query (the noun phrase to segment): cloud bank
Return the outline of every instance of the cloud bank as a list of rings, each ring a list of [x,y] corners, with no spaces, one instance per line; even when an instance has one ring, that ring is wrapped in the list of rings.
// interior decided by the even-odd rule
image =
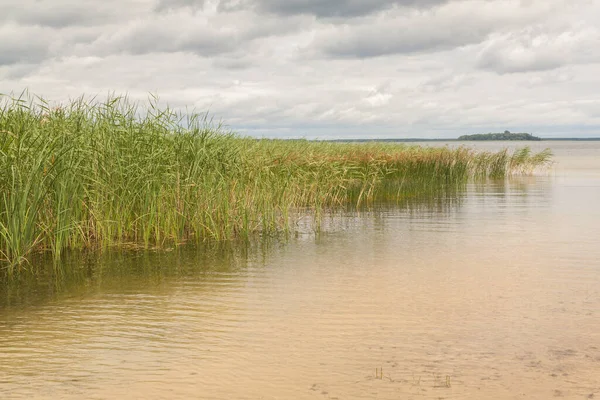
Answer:
[[[597,99],[600,30],[596,23],[600,18],[600,0],[565,1],[561,0],[265,0],[56,0],[52,2],[4,0],[0,20],[0,93],[20,93],[23,89],[59,102],[83,94],[101,97],[109,92],[122,93],[141,101],[154,92],[170,106],[208,111],[240,133],[258,136],[324,138],[361,137],[455,137],[460,134],[496,130],[529,130],[541,136],[600,136],[600,103]]]

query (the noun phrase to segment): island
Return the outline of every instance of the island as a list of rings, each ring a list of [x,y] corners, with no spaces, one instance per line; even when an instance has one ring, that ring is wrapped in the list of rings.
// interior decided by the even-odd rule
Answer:
[[[512,133],[509,131],[505,131],[502,133],[491,133],[483,134],[463,135],[458,138],[458,140],[468,141],[479,140],[486,140],[491,141],[495,140],[502,141],[509,140],[532,141],[539,141],[543,139],[532,135],[528,133]]]

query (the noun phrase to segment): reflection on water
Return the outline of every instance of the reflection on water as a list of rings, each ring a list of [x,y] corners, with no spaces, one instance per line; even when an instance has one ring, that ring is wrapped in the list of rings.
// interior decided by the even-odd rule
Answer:
[[[2,287],[0,297],[0,399],[72,399],[191,399],[465,399],[550,398],[583,399],[600,397],[600,210],[597,206],[600,194],[600,146],[585,168],[560,165],[554,173],[499,182],[473,183],[451,200],[445,197],[336,215],[325,219],[321,235],[308,228],[287,242],[233,243],[156,252],[127,251],[70,257],[69,275],[53,276],[51,272]],[[559,142],[558,161],[569,161],[560,154],[579,151]]]

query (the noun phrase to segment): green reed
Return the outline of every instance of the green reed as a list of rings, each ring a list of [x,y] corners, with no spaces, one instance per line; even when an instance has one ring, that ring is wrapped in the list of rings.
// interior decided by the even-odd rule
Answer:
[[[292,230],[291,216],[306,212],[318,217],[326,211],[352,205],[359,207],[381,199],[400,198],[443,188],[455,189],[471,178],[501,178],[513,173],[526,173],[549,162],[550,152],[531,154],[528,148],[514,152],[476,152],[467,148],[434,148],[378,143],[360,144],[256,139],[237,136],[200,114],[183,115],[166,108],[158,108],[152,98],[147,107],[141,108],[121,96],[102,102],[85,102],[83,98],[53,109],[42,99],[2,97],[0,102],[0,267],[11,271],[26,267],[32,253],[48,250],[57,260],[66,249],[133,245],[149,247],[177,244],[192,240],[226,240],[258,234],[271,235]]]

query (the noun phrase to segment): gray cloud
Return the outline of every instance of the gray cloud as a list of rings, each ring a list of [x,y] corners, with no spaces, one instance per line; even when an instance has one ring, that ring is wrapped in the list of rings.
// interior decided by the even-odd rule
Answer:
[[[214,2],[208,0],[159,0],[156,10],[175,9],[182,7],[203,8],[211,4],[216,4],[219,11],[254,10],[260,13],[270,13],[283,16],[310,15],[320,18],[341,17],[358,17],[393,8],[426,8],[446,3],[451,0],[333,0],[220,0]]]
[[[25,27],[13,24],[8,24],[4,26],[0,25],[0,65],[7,65],[23,63],[36,63],[41,61],[49,56],[52,37],[52,32],[42,28],[36,27]]]
[[[23,25],[32,25],[56,28],[63,28],[73,26],[86,26],[102,24],[127,18],[129,14],[120,8],[118,0],[104,0],[100,2],[92,0],[60,0],[56,1],[20,0],[2,0],[2,11],[0,18],[0,23],[15,23]]]
[[[592,62],[600,59],[598,54],[590,53],[590,49],[600,41],[600,31],[593,27],[580,27],[574,31],[562,30],[558,32],[547,31],[539,27],[532,27],[502,35],[495,35],[485,46],[478,56],[477,66],[483,69],[490,70],[501,74],[523,72],[550,70],[564,66],[574,62]]]
[[[190,8],[199,9],[203,8],[207,2],[206,0],[159,0],[154,9],[154,10],[158,12],[162,12],[166,10],[176,10],[180,8],[184,8],[188,7]]]
[[[400,10],[393,10],[383,15],[364,18],[357,21],[341,25],[332,25],[318,34],[313,43],[313,49],[329,57],[354,58],[365,58],[396,54],[407,54],[424,52],[441,51],[467,45],[480,43],[486,40],[491,33],[529,24],[544,17],[552,8],[552,3],[540,7],[525,6],[517,2],[509,3],[500,9],[494,2],[484,1],[462,2],[458,1],[438,8],[434,10],[405,12]],[[473,4],[478,4],[478,13],[474,18],[473,11]]]
[[[181,51],[194,53],[203,56],[210,56],[221,53],[225,53],[234,49],[236,38],[235,32],[203,25],[188,25],[183,28],[169,19],[135,22],[126,27],[113,32],[104,33],[90,45],[92,54],[107,55],[117,53],[142,54],[163,52],[168,53]]]
[[[476,27],[470,26],[458,26],[452,28],[452,35],[448,34],[447,27],[439,27],[432,29],[426,26],[388,26],[374,28],[362,27],[350,30],[345,27],[333,33],[329,37],[325,36],[317,45],[324,54],[331,57],[352,58],[364,58],[375,57],[392,54],[406,54],[430,51],[437,51],[455,48],[460,46],[483,41],[490,30],[483,26]]]
[[[4,79],[9,80],[18,80],[27,76],[33,73],[39,68],[38,64],[6,64],[2,65],[0,61],[0,80]]]
[[[213,60],[213,65],[217,68],[221,68],[233,70],[241,70],[246,69],[250,67],[255,64],[255,60],[248,57],[222,56],[224,57],[218,57]]]
[[[43,10],[35,9],[27,12],[15,13],[11,16],[10,14],[5,14],[5,18],[21,24],[28,24],[46,26],[57,28],[72,26],[76,25],[97,24],[105,22],[110,20],[110,16],[105,14],[90,14],[88,9],[79,7],[74,9],[62,10],[53,9],[52,12],[46,12]]]
[[[311,22],[302,17],[288,18],[284,20],[276,17],[260,16],[261,24],[255,23],[257,16],[247,10],[225,14],[195,10],[179,9],[157,14],[151,13],[143,19],[127,21],[97,31],[97,36],[77,48],[84,55],[105,55],[124,53],[133,54],[188,52],[203,57],[209,57],[236,52],[254,53],[258,50],[255,41],[272,37],[281,38],[311,26]]]
[[[0,42],[0,65],[7,65],[25,63],[37,63],[48,57],[48,51],[44,44],[41,43],[34,46],[23,46],[18,43],[10,42]]]
[[[455,71],[448,71],[448,72],[426,80],[420,87],[423,91],[431,93],[439,93],[443,91],[457,91],[466,85],[472,84],[474,82],[474,78],[471,74],[459,73]]]
[[[507,48],[489,47],[481,55],[477,64],[479,68],[485,69],[500,73],[512,73],[549,70],[557,68],[565,64],[567,60],[563,59],[561,54],[545,52],[538,52],[534,49],[522,47],[512,48]]]
[[[409,7],[424,8],[445,3],[449,0],[371,0],[367,1],[361,0],[289,0],[285,1],[273,0],[256,0],[246,2],[263,12],[269,12],[282,15],[292,15],[303,14],[314,15],[318,17],[351,17],[364,16],[376,12],[397,7]]]

